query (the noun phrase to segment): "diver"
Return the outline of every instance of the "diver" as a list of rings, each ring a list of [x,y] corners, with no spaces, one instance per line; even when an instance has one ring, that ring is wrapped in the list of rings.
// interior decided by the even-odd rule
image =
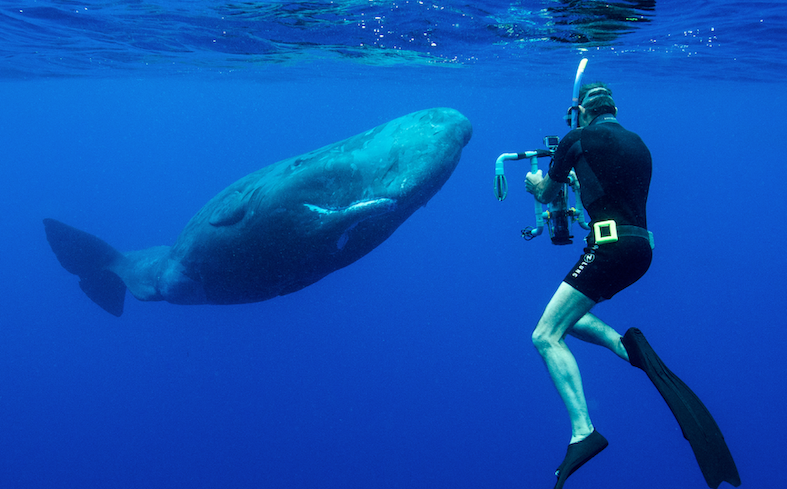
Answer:
[[[643,276],[651,265],[653,236],[647,229],[646,208],[652,169],[651,153],[639,135],[625,129],[616,119],[617,109],[610,90],[603,82],[581,85],[577,104],[568,110],[577,112],[577,126],[564,137],[555,151],[553,164],[545,177],[540,170],[526,175],[526,189],[541,203],[550,203],[574,171],[582,189],[581,198],[590,218],[590,232],[584,253],[569,271],[548,304],[532,335],[533,344],[541,355],[569,414],[572,432],[566,455],[556,472],[557,482],[555,489],[561,489],[569,476],[606,447],[609,443],[595,428],[590,418],[577,362],[565,342],[566,334],[587,342],[606,347],[619,357],[644,370],[667,402],[692,446],[709,487],[717,487],[723,479],[737,486],[740,482],[734,463],[716,423],[694,393],[663,365],[638,329],[632,328],[623,336],[590,312],[597,303],[611,298]]]

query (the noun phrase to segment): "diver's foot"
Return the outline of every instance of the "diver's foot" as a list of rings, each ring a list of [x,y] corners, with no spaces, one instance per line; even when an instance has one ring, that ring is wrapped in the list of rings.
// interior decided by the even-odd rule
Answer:
[[[608,446],[608,442],[598,431],[594,430],[589,436],[576,443],[569,444],[565,458],[555,473],[558,479],[554,489],[561,489],[568,477],[576,471],[580,467]]]

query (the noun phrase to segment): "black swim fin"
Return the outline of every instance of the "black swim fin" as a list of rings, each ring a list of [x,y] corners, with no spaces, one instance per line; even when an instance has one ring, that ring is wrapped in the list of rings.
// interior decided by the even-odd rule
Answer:
[[[628,353],[631,364],[645,371],[652,382],[666,402],[673,413],[681,428],[684,436],[689,442],[708,486],[716,489],[724,480],[737,488],[741,483],[735,463],[718,426],[710,413],[701,401],[686,384],[667,368],[651,347],[640,330],[636,328],[630,328],[623,337],[622,341]]]
[[[123,259],[123,255],[98,237],[72,227],[53,219],[44,219],[44,223],[47,239],[53,251],[61,264],[67,271],[80,277],[80,287],[91,300],[108,312],[118,317],[122,315],[126,290],[126,286],[120,277],[106,268],[117,260]]]
[[[596,455],[608,446],[608,442],[598,431],[594,430],[587,438],[575,443],[569,444],[565,457],[563,461],[556,471],[557,481],[553,489],[562,489],[569,476]]]

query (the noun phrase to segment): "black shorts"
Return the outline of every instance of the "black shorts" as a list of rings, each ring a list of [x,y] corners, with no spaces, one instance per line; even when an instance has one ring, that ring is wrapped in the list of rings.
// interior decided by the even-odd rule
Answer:
[[[616,242],[590,246],[584,249],[585,253],[563,280],[595,302],[611,299],[614,295],[635,282],[645,274],[651,264],[652,254],[649,240],[635,236],[623,236]]]

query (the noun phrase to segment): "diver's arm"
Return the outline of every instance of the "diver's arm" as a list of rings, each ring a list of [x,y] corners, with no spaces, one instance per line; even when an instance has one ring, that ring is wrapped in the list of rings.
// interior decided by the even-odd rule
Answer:
[[[560,189],[561,184],[551,179],[548,174],[544,177],[541,169],[534,174],[529,172],[526,176],[526,191],[533,194],[536,200],[542,203],[547,203],[552,201],[557,195]]]

